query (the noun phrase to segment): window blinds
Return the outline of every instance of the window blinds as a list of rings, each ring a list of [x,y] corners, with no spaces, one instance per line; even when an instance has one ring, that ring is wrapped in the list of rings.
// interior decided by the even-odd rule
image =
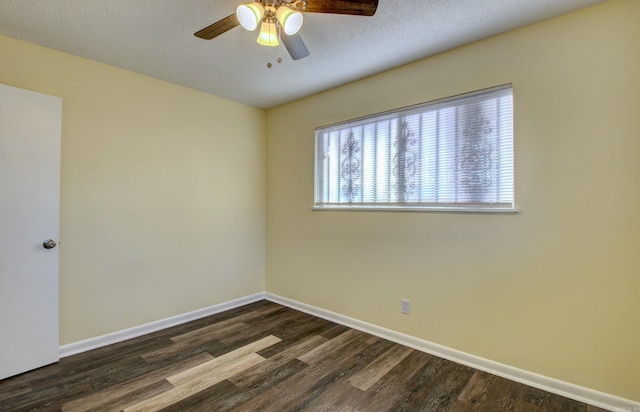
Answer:
[[[512,89],[509,85],[419,105],[317,129],[315,146],[315,208],[398,208],[480,210],[514,209],[513,146],[513,106]]]

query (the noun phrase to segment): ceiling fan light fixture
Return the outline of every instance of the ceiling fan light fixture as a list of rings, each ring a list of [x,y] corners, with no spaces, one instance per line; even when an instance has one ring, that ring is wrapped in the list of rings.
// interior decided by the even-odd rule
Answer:
[[[251,31],[255,30],[262,19],[265,11],[263,6],[259,2],[255,2],[250,4],[242,4],[237,7],[236,14],[241,25],[244,29]]]
[[[278,46],[279,44],[278,36],[277,32],[276,23],[272,22],[263,21],[259,35],[257,39],[257,43],[266,46]]]
[[[288,7],[284,6],[280,6],[277,10],[276,16],[282,27],[286,35],[292,35],[298,32],[302,26],[303,22],[303,16],[300,12],[293,10]]]

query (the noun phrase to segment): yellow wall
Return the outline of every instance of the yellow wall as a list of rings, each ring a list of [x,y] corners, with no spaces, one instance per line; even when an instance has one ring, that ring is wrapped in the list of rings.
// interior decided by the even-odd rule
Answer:
[[[503,363],[623,397],[640,401],[640,105],[640,0],[616,0],[492,38],[268,111],[267,123],[267,291]],[[313,135],[316,127],[373,113],[506,83],[514,83],[516,200],[521,215],[494,215],[379,212],[313,212]],[[411,299],[412,312],[410,316],[400,314],[400,298]]]
[[[260,110],[120,69],[5,37],[0,37],[0,83],[62,97],[63,109],[61,187],[60,276],[61,344],[79,341],[264,291],[265,259],[265,112]]]

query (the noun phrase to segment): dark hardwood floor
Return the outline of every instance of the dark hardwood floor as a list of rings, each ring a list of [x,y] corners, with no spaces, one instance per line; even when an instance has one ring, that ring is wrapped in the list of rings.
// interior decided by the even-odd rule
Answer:
[[[598,408],[542,391],[439,358],[267,301],[262,301],[134,339],[62,359],[56,364],[0,381],[0,411],[40,410],[50,411],[301,411],[603,411]]]

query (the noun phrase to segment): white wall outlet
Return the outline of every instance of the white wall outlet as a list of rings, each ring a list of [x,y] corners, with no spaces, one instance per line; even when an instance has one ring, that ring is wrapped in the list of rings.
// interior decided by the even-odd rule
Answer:
[[[404,314],[410,314],[410,301],[406,299],[402,299],[401,302],[401,312]]]

